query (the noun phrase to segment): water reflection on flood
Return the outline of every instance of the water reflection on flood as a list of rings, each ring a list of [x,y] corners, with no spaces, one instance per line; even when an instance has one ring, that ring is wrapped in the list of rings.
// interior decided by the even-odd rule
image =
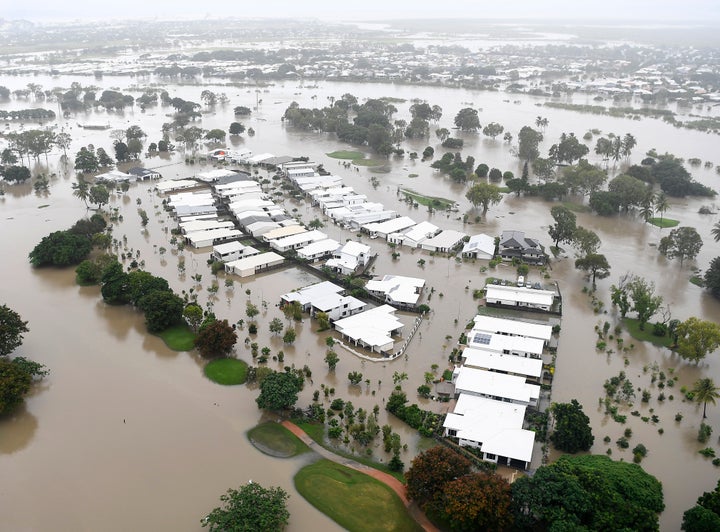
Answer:
[[[257,390],[246,387],[219,387],[202,377],[202,361],[196,354],[170,352],[159,338],[146,334],[142,315],[130,308],[105,306],[96,287],[77,287],[72,270],[31,270],[26,254],[46,233],[69,226],[87,211],[72,194],[71,179],[53,180],[49,197],[37,196],[28,185],[9,187],[0,204],[0,244],[3,248],[1,299],[29,321],[30,331],[20,352],[47,365],[53,373],[14,416],[0,421],[0,472],[12,489],[0,496],[3,529],[85,529],[120,530],[143,528],[198,530],[200,517],[215,506],[224,490],[251,479],[285,488],[290,494],[291,530],[339,528],[303,500],[295,491],[291,479],[303,460],[275,460],[255,451],[244,435],[262,417],[254,402]],[[720,368],[713,355],[696,367],[659,348],[638,344],[626,355],[597,353],[593,326],[616,319],[604,292],[626,272],[635,272],[653,281],[678,320],[694,315],[718,321],[719,303],[688,281],[691,271],[659,256],[654,246],[667,232],[643,223],[631,215],[606,218],[578,213],[578,223],[599,233],[613,275],[597,284],[609,314],[595,315],[570,250],[550,267],[564,297],[564,313],[552,401],[580,400],[591,420],[596,438],[593,452],[604,453],[610,446],[613,458],[633,459],[613,443],[628,426],[634,431],[630,447],[643,442],[650,451],[642,466],[663,481],[667,508],[660,520],[664,530],[677,530],[682,514],[703,491],[714,487],[719,473],[698,451],[696,436],[702,413],[697,405],[683,401],[680,389],[704,375],[720,380]],[[428,303],[433,310],[404,356],[392,361],[366,362],[340,348],[337,369],[331,373],[323,362],[327,332],[317,334],[315,322],[292,323],[298,334],[295,345],[287,346],[266,327],[274,316],[288,322],[277,307],[281,294],[316,281],[307,271],[290,267],[235,282],[233,289],[224,289],[224,274],[217,276],[221,289],[213,300],[213,312],[233,323],[246,319],[247,300],[261,307],[258,335],[251,340],[285,354],[285,362],[269,360],[269,367],[308,366],[313,373],[298,403],[307,406],[322,382],[336,389],[336,395],[367,409],[379,405],[381,425],[389,421],[411,448],[402,458],[408,464],[418,444],[413,431],[386,416],[382,404],[392,388],[393,372],[407,372],[406,389],[410,398],[433,363],[445,368],[454,342],[477,308],[471,292],[481,287],[487,274],[512,280],[516,271],[507,264],[481,274],[482,261],[464,263],[401,248],[399,261],[380,240],[369,241],[379,256],[373,271],[423,277],[435,291]],[[443,105],[445,124],[468,100],[483,108],[481,121],[498,121],[514,132],[535,119],[537,99],[521,96],[521,106],[504,103],[502,94],[420,87],[326,83],[297,97],[295,86],[272,87],[266,100],[283,102],[262,107],[247,122],[258,134],[241,142],[256,153],[306,155],[345,177],[346,184],[419,222],[427,219],[444,228],[495,235],[504,229],[521,229],[548,246],[549,204],[541,200],[508,196],[479,223],[462,223],[465,188],[435,173],[426,162],[392,159],[390,173],[345,170],[323,154],[346,147],[325,136],[296,131],[280,123],[281,114],[292,99],[312,107],[310,97],[344,94],[422,98]],[[208,250],[159,253],[160,246],[171,250],[169,228],[174,226],[149,184],[137,184],[123,197],[112,197],[109,208],[119,208],[124,216],[112,234],[145,261],[146,270],[166,278],[177,293],[199,287],[190,277],[201,273],[199,300],[205,306],[212,275],[206,264]],[[716,155],[716,137],[677,129],[657,121],[634,121],[541,109],[550,120],[546,143],[568,130],[581,133],[592,127],[638,137],[635,159],[651,147],[709,161]],[[632,406],[647,416],[651,407],[661,420],[656,426],[629,414],[626,426],[608,419],[598,404],[604,380],[624,370],[636,388],[651,390],[651,402]],[[702,200],[678,200],[666,214],[698,229],[705,243],[696,264],[703,269],[719,252],[709,232],[717,217],[696,214]],[[464,155],[519,174],[522,169],[505,144],[467,134]],[[412,208],[397,196],[397,186],[458,200],[461,212],[428,214],[426,207]],[[153,141],[160,135],[165,109],[141,115],[94,113],[87,121],[110,121],[115,128],[138,122]],[[170,178],[191,176],[209,166],[184,164],[184,154],[144,161]],[[679,379],[663,403],[643,367],[655,364],[668,374],[672,367]],[[62,122],[74,137],[72,152],[89,142],[110,148],[107,134],[78,129],[73,119]],[[225,128],[232,119],[232,107],[202,116],[202,128]],[[287,210],[297,209],[305,223],[320,214],[304,202],[285,200]],[[235,106],[253,99],[240,88],[202,87],[227,92]],[[238,356],[251,363],[247,327],[239,331]],[[171,87],[173,95],[198,100],[200,87]],[[323,230],[339,241],[358,237],[328,224]],[[714,171],[692,169],[698,180],[716,186]],[[346,374],[358,370],[370,384],[349,385]],[[708,423],[720,431],[720,409],[710,406]],[[144,234],[136,208],[145,208],[151,219]],[[429,142],[440,151],[434,139],[407,143],[420,153]],[[423,401],[425,407],[443,411],[449,405]],[[185,256],[187,272],[178,274],[179,255]],[[75,78],[36,82],[69,85]],[[541,273],[533,269],[527,280],[542,281]],[[58,161],[51,156],[49,165],[62,176]],[[373,174],[381,180],[376,190],[368,180]],[[122,86],[132,80],[119,78],[112,84]],[[684,414],[681,423],[674,422],[676,412]],[[406,325],[413,317],[399,313]],[[408,104],[396,105],[406,115]],[[379,447],[373,453],[387,459]]]

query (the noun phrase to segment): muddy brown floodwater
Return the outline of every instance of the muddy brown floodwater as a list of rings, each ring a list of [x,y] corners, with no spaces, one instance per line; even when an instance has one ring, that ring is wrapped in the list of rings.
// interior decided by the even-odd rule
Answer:
[[[339,527],[304,501],[293,487],[292,477],[306,459],[280,460],[262,455],[250,446],[244,433],[263,418],[254,401],[257,391],[244,386],[222,387],[205,380],[197,354],[172,352],[157,338],[146,333],[141,315],[126,307],[108,307],[102,301],[97,287],[77,287],[72,270],[31,269],[26,254],[50,231],[66,228],[87,212],[72,194],[73,171],[62,166],[56,153],[34,170],[54,172],[49,195],[36,195],[29,185],[9,186],[0,202],[0,245],[2,249],[0,299],[29,321],[30,331],[18,352],[48,365],[52,374],[34,390],[23,408],[0,423],[0,510],[3,530],[199,530],[201,516],[214,507],[225,490],[251,480],[284,487],[290,494],[290,530],[333,530]],[[666,215],[698,229],[705,243],[697,261],[682,267],[659,256],[654,246],[667,231],[649,226],[629,214],[611,218],[579,213],[577,223],[598,232],[613,275],[597,284],[608,314],[595,315],[571,255],[552,262],[551,273],[565,300],[552,401],[580,400],[591,420],[596,440],[592,452],[604,453],[609,446],[615,459],[632,460],[632,453],[613,444],[627,426],[632,429],[631,447],[642,442],[650,452],[641,465],[663,482],[666,506],[660,522],[664,530],[678,530],[683,511],[717,482],[718,470],[699,454],[696,436],[702,413],[697,405],[682,401],[681,385],[690,386],[700,375],[720,379],[717,352],[697,366],[685,364],[669,351],[636,342],[631,353],[606,355],[595,351],[594,325],[615,320],[606,289],[628,271],[654,281],[676,319],[694,316],[719,321],[720,304],[688,281],[693,264],[704,270],[718,252],[709,230],[718,217],[696,214],[706,200],[674,200]],[[519,104],[508,103],[504,94],[424,87],[323,83],[312,90],[289,84],[267,88],[262,106],[245,123],[256,130],[256,136],[233,141],[256,152],[307,156],[344,177],[347,185],[418,221],[428,219],[440,227],[496,235],[505,229],[522,229],[548,246],[549,203],[508,196],[480,223],[462,224],[462,214],[469,209],[464,188],[433,172],[426,162],[392,159],[390,173],[379,174],[365,168],[346,170],[324,153],[347,148],[327,135],[296,132],[279,118],[293,99],[305,106],[322,106],[328,97],[350,93],[363,97],[391,96],[409,100],[397,106],[402,119],[413,97],[441,104],[445,113],[438,127],[448,126],[465,101],[482,109],[481,122],[498,121],[514,134],[540,112],[550,120],[544,150],[564,131],[581,135],[590,128],[637,136],[636,162],[649,147],[710,161],[718,153],[716,136],[678,129],[654,120],[635,121],[535,108],[543,100],[519,95]],[[433,310],[403,356],[393,361],[367,362],[339,348],[340,361],[334,374],[324,365],[325,337],[308,318],[295,326],[299,336],[293,346],[286,346],[266,328],[272,317],[285,318],[276,306],[282,293],[317,281],[310,273],[289,267],[244,280],[236,279],[234,290],[226,290],[220,273],[220,290],[212,302],[216,315],[234,322],[244,318],[248,299],[262,308],[257,343],[285,353],[285,364],[308,365],[313,373],[298,402],[306,406],[322,382],[336,388],[336,395],[365,408],[381,407],[380,423],[390,423],[409,447],[402,457],[407,464],[426,443],[400,422],[387,417],[383,408],[395,371],[409,374],[405,387],[410,397],[434,362],[444,368],[458,335],[477,310],[472,290],[481,287],[487,274],[512,279],[515,271],[504,264],[495,271],[481,272],[482,262],[462,262],[401,248],[399,261],[382,241],[370,240],[378,256],[374,272],[422,276],[435,291],[428,303]],[[173,226],[151,184],[137,184],[125,195],[113,196],[108,209],[118,208],[124,219],[112,230],[153,274],[166,277],[176,292],[198,287],[190,276],[201,273],[200,303],[206,304],[212,276],[206,263],[209,251],[184,250],[187,272],[179,274],[177,250],[160,255],[161,246],[171,250],[167,229]],[[90,142],[112,152],[108,132],[78,129],[77,123],[110,123],[114,129],[137,124],[156,142],[168,110],[157,107],[146,112],[98,113],[58,121],[74,137],[70,154]],[[604,380],[624,370],[636,388],[651,390],[651,402],[633,406],[644,416],[659,415],[657,425],[628,414],[626,426],[610,420],[598,406]],[[171,95],[198,101],[201,90],[226,91],[232,103],[203,116],[202,128],[227,128],[235,105],[253,105],[256,94],[234,86],[168,86]],[[521,167],[507,145],[467,134],[464,155],[519,174]],[[448,215],[410,207],[396,196],[398,185],[460,201],[460,212]],[[144,159],[143,164],[160,170],[166,178],[185,177],[210,167],[185,164],[183,152],[169,157]],[[671,367],[679,381],[663,393],[675,399],[658,402],[659,390],[642,368],[656,364],[669,375]],[[308,221],[320,214],[306,203],[286,200],[284,206]],[[87,78],[37,78],[32,81],[48,86],[88,83]],[[698,180],[716,187],[714,170],[692,169]],[[357,369],[370,383],[350,387],[346,374]],[[339,241],[357,236],[329,225],[324,230]],[[710,406],[708,422],[719,433],[720,409]],[[241,330],[237,356],[252,361]],[[136,80],[115,77],[107,86],[128,87]],[[151,216],[145,233],[141,227],[138,206]],[[425,407],[443,412],[449,405],[419,400]],[[405,150],[421,152],[427,141],[412,141]],[[27,78],[7,80],[11,90],[26,85]],[[538,270],[531,270],[529,281],[543,280]],[[388,460],[381,448],[374,447],[374,456]],[[381,182],[375,189],[369,181],[374,174]],[[411,323],[414,316],[401,314],[404,323]],[[2,108],[23,106],[13,101]],[[532,467],[540,464],[537,451]]]

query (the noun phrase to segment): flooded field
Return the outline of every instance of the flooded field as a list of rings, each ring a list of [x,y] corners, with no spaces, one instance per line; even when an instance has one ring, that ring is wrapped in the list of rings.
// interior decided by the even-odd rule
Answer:
[[[72,196],[73,171],[60,165],[58,153],[34,170],[54,173],[48,194],[37,195],[29,184],[5,187],[6,195],[0,199],[1,301],[19,312],[31,327],[20,352],[47,365],[52,372],[14,416],[0,421],[0,511],[7,530],[125,530],[129,529],[200,530],[200,520],[225,490],[251,479],[289,491],[290,531],[339,528],[296,493],[291,478],[303,461],[269,459],[250,446],[244,433],[263,417],[254,402],[257,391],[244,386],[223,388],[204,379],[201,360],[196,354],[170,352],[159,338],[146,334],[142,316],[129,308],[104,305],[97,287],[78,287],[72,270],[32,270],[26,254],[49,232],[68,227],[87,212],[82,202]],[[702,413],[697,405],[682,401],[681,385],[690,386],[701,375],[720,379],[720,366],[714,354],[698,366],[688,365],[668,351],[638,342],[627,355],[596,352],[594,326],[616,320],[606,290],[624,274],[631,271],[653,281],[675,318],[699,317],[720,321],[720,303],[688,281],[692,271],[660,256],[654,246],[666,232],[628,214],[606,219],[592,214],[578,214],[578,224],[598,232],[613,273],[598,283],[598,293],[610,313],[595,315],[571,253],[552,262],[550,273],[563,294],[564,309],[552,401],[580,400],[592,422],[596,454],[612,447],[612,458],[632,460],[632,453],[613,444],[627,426],[632,429],[631,447],[642,442],[650,452],[641,465],[663,482],[667,508],[660,518],[663,530],[678,530],[683,511],[717,482],[718,470],[699,454],[696,436]],[[674,128],[657,120],[637,121],[537,107],[545,100],[524,96],[423,87],[325,82],[310,90],[290,83],[256,91],[230,86],[167,86],[169,94],[198,102],[202,89],[226,92],[231,103],[204,114],[200,127],[228,129],[236,105],[254,106],[258,95],[263,101],[244,125],[253,127],[257,135],[230,141],[256,152],[308,157],[344,177],[346,184],[416,221],[429,220],[443,228],[495,235],[506,229],[523,230],[549,247],[550,204],[539,199],[506,197],[479,223],[462,223],[462,215],[470,209],[464,187],[434,172],[427,162],[391,158],[389,174],[344,167],[324,154],[347,147],[328,135],[295,131],[279,119],[292,100],[309,107],[324,107],[330,96],[402,97],[397,118],[407,118],[411,98],[419,98],[444,107],[439,127],[450,127],[457,110],[470,105],[481,109],[480,122],[498,121],[514,134],[541,114],[549,119],[542,152],[565,131],[581,135],[590,128],[621,134],[632,133],[639,141],[630,160],[637,163],[648,149],[720,163],[717,136]],[[266,326],[274,316],[285,320],[277,305],[281,294],[317,281],[309,272],[289,267],[240,281],[230,290],[222,286],[212,301],[214,313],[233,322],[244,319],[246,300],[260,307],[258,344],[285,353],[285,365],[308,366],[313,371],[297,405],[307,405],[322,382],[359,407],[381,407],[380,423],[391,423],[410,449],[401,456],[407,465],[421,443],[409,428],[387,417],[382,405],[392,388],[393,372],[407,372],[405,388],[411,401],[433,363],[443,368],[458,336],[477,308],[471,292],[483,285],[486,275],[513,279],[515,269],[506,265],[482,274],[483,261],[459,263],[451,259],[401,248],[398,261],[384,242],[362,238],[379,254],[373,272],[423,277],[435,291],[427,303],[432,309],[404,356],[392,361],[368,362],[338,348],[340,362],[332,374],[323,361],[326,333],[317,334],[309,318],[295,325],[298,335],[294,346],[285,346]],[[152,184],[136,184],[126,194],[113,195],[109,206],[124,215],[112,233],[145,262],[145,269],[168,280],[176,292],[199,287],[191,277],[201,273],[199,301],[206,305],[213,277],[206,263],[209,250],[185,250],[186,272],[179,272],[177,251],[159,254],[159,247],[172,249],[166,229],[174,226]],[[108,123],[113,129],[139,125],[155,143],[171,108],[154,107],[145,112],[90,113],[56,121],[74,137],[70,153],[89,143],[113,153],[109,131],[82,130],[77,124]],[[604,380],[624,370],[635,387],[652,391],[651,401],[633,406],[645,416],[658,415],[657,425],[629,415],[626,426],[610,420],[598,404]],[[703,271],[720,250],[709,233],[718,215],[697,215],[698,208],[712,200],[673,200],[667,215],[697,229],[705,244],[695,264]],[[506,143],[464,133],[464,155],[519,175],[522,168]],[[413,208],[396,195],[398,186],[459,201],[459,213],[429,213],[425,207]],[[191,176],[211,166],[184,164],[184,152],[141,160],[168,178]],[[657,401],[659,390],[642,367],[655,365],[678,376],[671,400]],[[89,78],[36,78],[2,80],[11,89],[33,82],[50,88]],[[321,214],[307,203],[285,200],[284,206],[309,221]],[[694,178],[718,190],[720,181],[714,169],[692,168]],[[434,134],[429,141],[404,142],[404,150],[421,152],[428,143],[442,153]],[[323,230],[338,241],[358,237],[329,224]],[[251,362],[245,331],[239,331],[238,357]],[[125,90],[139,80],[114,77],[102,83]],[[708,423],[720,432],[720,408],[708,408]],[[371,384],[349,385],[346,374],[358,370]],[[151,216],[146,233],[141,225],[138,206]],[[449,405],[418,400],[440,412]],[[538,270],[531,270],[528,281],[543,280]],[[388,459],[379,447],[374,455]],[[19,107],[15,101],[0,108]]]

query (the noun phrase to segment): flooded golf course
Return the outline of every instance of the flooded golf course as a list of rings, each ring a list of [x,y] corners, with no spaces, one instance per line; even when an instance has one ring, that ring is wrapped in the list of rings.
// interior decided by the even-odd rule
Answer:
[[[0,530],[200,530],[200,519],[217,504],[222,493],[251,479],[289,491],[290,530],[334,530],[340,527],[306,502],[293,488],[292,475],[306,463],[307,455],[283,461],[261,454],[248,443],[246,432],[264,418],[254,401],[258,390],[247,386],[220,387],[203,376],[203,361],[196,352],[172,352],[158,337],[147,334],[142,315],[128,306],[114,307],[103,303],[98,287],[78,287],[73,269],[32,269],[27,254],[48,232],[67,228],[87,213],[84,204],[72,194],[73,164],[63,165],[58,152],[45,157],[33,171],[52,174],[49,193],[35,193],[30,184],[7,185],[0,201],[0,299],[30,323],[20,354],[45,364],[52,373],[35,388],[22,409],[0,421]],[[662,530],[678,530],[683,513],[702,492],[715,487],[720,470],[697,452],[704,446],[696,441],[703,410],[698,405],[683,400],[682,386],[691,386],[700,376],[720,380],[720,363],[715,352],[697,366],[685,363],[666,349],[632,340],[625,332],[625,345],[635,343],[627,354],[596,352],[594,326],[619,319],[610,305],[608,287],[629,271],[654,282],[675,319],[692,317],[720,321],[720,302],[689,281],[694,265],[703,270],[720,254],[709,230],[719,216],[697,214],[701,205],[710,205],[714,199],[673,199],[666,216],[696,228],[705,243],[697,259],[680,267],[677,261],[667,261],[655,247],[668,230],[649,225],[633,214],[604,217],[578,212],[578,225],[596,231],[612,270],[609,278],[598,281],[598,296],[608,314],[596,314],[584,288],[589,282],[575,269],[572,249],[550,263],[549,274],[563,295],[563,312],[552,397],[544,402],[578,400],[591,420],[595,441],[592,453],[604,454],[610,448],[614,459],[632,460],[632,452],[614,444],[628,426],[632,429],[631,447],[642,442],[650,452],[641,465],[663,482],[666,510],[660,517]],[[344,167],[325,154],[348,147],[330,135],[295,130],[280,119],[288,105],[297,100],[301,107],[324,107],[330,98],[349,93],[360,98],[392,97],[404,100],[395,118],[410,118],[408,108],[416,97],[444,110],[438,127],[452,127],[452,119],[463,106],[480,109],[481,124],[495,121],[504,125],[515,137],[522,126],[533,125],[537,114],[549,118],[540,152],[545,152],[566,131],[581,136],[591,128],[623,135],[631,132],[638,141],[630,162],[638,163],[649,149],[720,163],[719,136],[676,128],[655,119],[634,120],[537,107],[546,99],[501,93],[393,84],[321,83],[308,89],[292,82],[259,89],[220,85],[166,85],[170,95],[198,102],[201,90],[227,93],[230,103],[204,114],[199,126],[226,130],[234,119],[233,106],[253,107],[262,99],[250,118],[241,121],[256,135],[229,141],[257,153],[307,157],[344,178],[345,184],[417,222],[429,220],[444,229],[499,235],[503,230],[522,230],[548,248],[551,203],[507,194],[500,204],[490,208],[486,220],[463,224],[477,215],[465,197],[466,188],[429,168],[429,161],[389,158],[389,173],[375,173],[370,167]],[[487,275],[513,280],[516,270],[508,264],[481,273],[482,261],[461,261],[406,248],[392,251],[382,239],[364,241],[379,255],[374,265],[374,274],[394,273],[427,279],[426,303],[432,308],[403,356],[391,361],[367,361],[338,348],[340,361],[332,373],[323,360],[327,333],[316,333],[317,323],[308,317],[293,325],[298,333],[294,345],[283,345],[281,338],[269,332],[268,323],[276,317],[288,324],[278,306],[281,294],[319,281],[311,272],[291,266],[236,281],[232,289],[224,287],[222,272],[215,297],[206,290],[214,278],[207,264],[210,248],[178,251],[171,243],[168,229],[176,226],[151,183],[132,184],[128,192],[112,194],[107,210],[118,208],[123,219],[114,224],[112,235],[143,261],[145,270],[167,279],[176,293],[199,287],[199,302],[233,323],[245,318],[245,305],[250,300],[261,309],[255,341],[273,353],[284,350],[285,363],[270,360],[268,366],[280,370],[283,365],[308,366],[312,372],[297,405],[308,406],[321,383],[336,389],[335,395],[370,410],[380,405],[380,424],[390,423],[408,445],[401,458],[407,465],[425,442],[401,422],[387,415],[382,406],[393,387],[393,372],[407,372],[405,387],[411,402],[444,413],[452,405],[419,399],[414,392],[434,363],[443,369],[463,327],[477,313],[473,290],[483,287]],[[170,108],[87,113],[64,119],[58,111],[57,128],[64,128],[73,138],[69,155],[90,143],[113,154],[109,131],[139,125],[148,134],[147,143],[159,140]],[[629,416],[625,426],[605,415],[603,381],[624,370],[636,389],[648,389],[653,397],[624,411]],[[465,141],[462,156],[520,175],[523,168],[507,143],[474,134],[458,133]],[[141,158],[141,166],[157,169],[166,179],[189,177],[213,167],[206,163],[185,164],[185,152]],[[459,202],[459,213],[429,212],[398,197],[398,186]],[[306,223],[319,216],[329,237],[342,242],[357,235],[334,226],[307,202],[285,198],[282,206]],[[28,83],[67,87],[74,81],[89,85],[89,78],[9,78],[2,82],[12,90]],[[659,389],[643,368],[652,366],[678,378],[658,402]],[[712,168],[690,168],[696,180],[720,190],[720,178]],[[420,153],[430,143],[438,156],[443,151],[434,135],[429,140],[405,140],[404,151]],[[237,357],[252,364],[246,329],[238,331]],[[122,77],[93,82],[124,90],[143,81]],[[720,409],[709,405],[707,422],[720,434]],[[360,371],[369,382],[354,387],[345,378],[349,371]],[[645,422],[629,410],[658,415],[658,423]],[[80,129],[79,124],[110,124],[110,130]],[[544,281],[540,271],[531,267],[528,281]],[[15,101],[0,104],[0,110],[27,107]],[[136,210],[146,209],[150,219],[145,228]],[[178,256],[185,256],[186,271],[178,271]],[[590,96],[576,95],[572,101],[586,104]],[[539,443],[532,467],[541,465]],[[398,313],[409,326],[415,315]],[[380,445],[373,454],[388,461]]]

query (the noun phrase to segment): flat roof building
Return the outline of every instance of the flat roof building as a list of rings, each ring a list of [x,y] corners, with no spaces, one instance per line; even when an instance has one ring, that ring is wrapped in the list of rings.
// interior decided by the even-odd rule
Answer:
[[[464,393],[499,401],[510,402],[526,406],[537,406],[540,392],[540,385],[527,383],[525,378],[517,376],[477,369],[466,366],[461,366],[453,371],[453,381],[455,385],[455,393],[460,394]]]
[[[359,345],[376,352],[390,354],[393,348],[394,342],[392,335],[399,332],[404,325],[395,315],[396,309],[388,305],[383,305],[334,322],[335,329],[343,336],[351,340],[355,345]]]
[[[282,264],[284,262],[284,258],[276,253],[272,252],[268,252],[244,258],[231,262],[225,264],[225,269],[226,273],[234,274],[242,277],[246,277]]]

